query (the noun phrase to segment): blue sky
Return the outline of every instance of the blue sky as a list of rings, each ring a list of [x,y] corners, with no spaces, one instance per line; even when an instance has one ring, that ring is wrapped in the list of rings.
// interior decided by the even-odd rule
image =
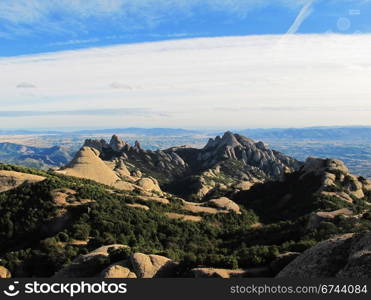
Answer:
[[[358,32],[367,33],[371,32],[371,1],[366,0],[202,0],[47,0],[0,0],[0,56],[10,56],[113,45],[131,43],[200,37],[210,37],[267,34],[284,34],[290,29],[303,8],[307,6],[302,18],[293,30],[298,33],[321,33],[330,32],[348,34]]]
[[[134,127],[235,128],[329,126],[336,125],[371,125],[371,86],[368,81],[371,76],[371,0],[0,0],[0,73],[5,74],[0,81],[0,123],[3,128],[99,127],[104,128]]]

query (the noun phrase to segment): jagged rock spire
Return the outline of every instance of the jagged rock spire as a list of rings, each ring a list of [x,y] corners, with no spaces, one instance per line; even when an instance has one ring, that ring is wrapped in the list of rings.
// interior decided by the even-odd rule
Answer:
[[[140,144],[139,141],[135,141],[134,148],[140,150],[142,149]]]
[[[116,135],[113,135],[111,139],[109,144],[112,149],[117,152],[118,152],[123,149],[126,144],[123,140]]]

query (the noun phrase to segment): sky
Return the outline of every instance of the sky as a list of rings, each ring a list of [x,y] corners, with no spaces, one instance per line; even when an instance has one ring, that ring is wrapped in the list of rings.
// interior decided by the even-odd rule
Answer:
[[[123,127],[243,128],[270,127],[293,127],[347,125],[371,125],[371,86],[368,81],[371,76],[371,0],[124,0],[0,0],[0,123],[2,128]]]

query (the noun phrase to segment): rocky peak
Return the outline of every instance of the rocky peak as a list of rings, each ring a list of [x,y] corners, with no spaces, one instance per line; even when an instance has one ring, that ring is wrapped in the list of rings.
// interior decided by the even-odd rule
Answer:
[[[110,147],[107,142],[103,139],[99,140],[91,139],[86,139],[83,145],[83,147],[88,147],[93,148],[101,152],[105,149],[109,148]]]
[[[232,132],[228,131],[226,132],[225,132],[221,140],[223,146],[229,146],[233,148],[241,145],[238,140],[237,138]]]
[[[276,178],[280,178],[284,173],[296,170],[300,167],[301,163],[292,158],[275,151],[270,150],[263,142],[256,142],[246,137],[227,131],[222,137],[218,136],[214,139],[210,139],[205,147],[199,152],[198,160],[203,161],[204,165],[208,167],[215,162],[219,162],[228,159],[238,160],[248,167],[248,166],[257,168],[263,171],[269,177]]]
[[[136,140],[134,145],[134,149],[138,150],[142,150],[140,142]]]
[[[126,144],[123,140],[116,135],[113,135],[111,139],[109,144],[112,149],[113,150],[117,152],[121,151],[124,147]]]
[[[191,176],[203,176],[203,171],[210,170],[222,169],[222,175],[216,175],[218,181],[225,176],[235,183],[242,181],[254,182],[258,181],[282,179],[285,173],[298,170],[302,164],[294,159],[276,151],[271,150],[261,142],[256,142],[246,137],[227,131],[221,136],[217,136],[213,139],[210,139],[205,147],[201,149],[189,147],[173,147],[168,149],[155,151],[147,150],[143,150],[138,141],[132,146],[120,139],[117,135],[113,135],[109,144],[102,140],[87,140],[84,145],[96,149],[100,152],[99,156],[103,161],[123,160],[127,166],[131,166],[141,170],[143,173],[160,179],[162,184],[172,184],[177,181],[182,180],[186,177],[191,181]],[[120,171],[120,175],[125,176],[128,171],[119,167],[116,169]],[[199,186],[197,181],[194,186]]]
[[[242,146],[239,142],[236,135],[229,131],[228,131],[224,133],[223,137],[217,136],[214,141],[214,139],[210,138],[208,142],[204,148],[204,150],[209,150],[214,148],[221,149],[219,148],[224,148],[228,146],[232,148],[239,147],[237,146]]]

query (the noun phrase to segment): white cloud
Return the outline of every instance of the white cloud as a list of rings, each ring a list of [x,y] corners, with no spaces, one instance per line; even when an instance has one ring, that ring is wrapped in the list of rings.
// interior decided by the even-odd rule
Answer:
[[[117,114],[93,116],[75,113],[68,118],[57,115],[27,116],[16,118],[1,117],[1,123],[9,127],[52,126],[74,125],[79,126],[142,126],[155,127],[159,126],[180,127],[210,126],[229,127],[272,127],[364,124],[371,125],[369,114],[371,108],[370,97],[371,59],[368,51],[371,47],[371,35],[292,35],[285,38],[281,36],[261,36],[197,39],[137,44],[0,59],[0,68],[5,75],[0,82],[0,111],[47,111],[120,110],[140,109],[157,112],[153,115],[127,114],[123,117]],[[20,81],[35,83],[38,87],[31,92],[16,88]]]

